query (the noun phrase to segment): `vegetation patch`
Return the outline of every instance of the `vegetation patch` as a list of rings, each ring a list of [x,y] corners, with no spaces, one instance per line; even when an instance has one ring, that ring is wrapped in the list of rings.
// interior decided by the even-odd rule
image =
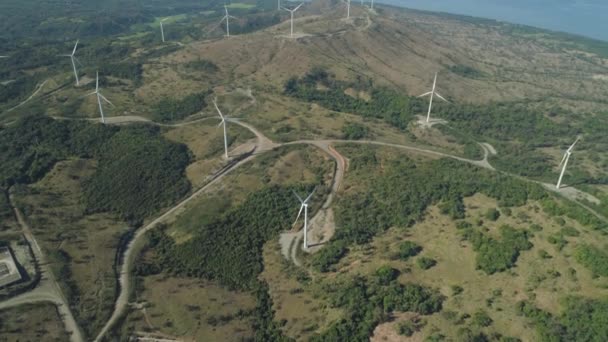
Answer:
[[[158,252],[158,262],[164,269],[173,273],[199,277],[218,281],[227,287],[239,289],[251,289],[257,285],[257,277],[262,270],[262,249],[265,242],[290,227],[297,212],[294,203],[292,190],[301,193],[311,192],[312,186],[285,187],[273,185],[249,195],[243,203],[230,209],[212,222],[193,229],[195,236],[186,242],[178,245],[160,229],[154,231],[152,247]]]
[[[117,213],[124,219],[137,224],[146,217],[154,213],[158,210],[175,202],[189,191],[190,184],[183,174],[190,161],[190,154],[186,146],[170,142],[162,137],[157,127],[146,125],[124,127],[107,142],[99,156],[99,163],[97,169],[90,179],[84,183],[84,198],[90,212],[111,211]]]
[[[531,249],[532,245],[529,241],[529,233],[524,230],[518,230],[508,226],[502,226],[500,229],[501,240],[497,240],[479,231],[472,228],[468,229],[464,233],[465,238],[471,242],[474,250],[478,253],[476,258],[477,268],[482,270],[488,274],[492,274],[504,271],[514,266],[519,256],[519,252]]]
[[[369,279],[362,277],[356,277],[341,283],[328,285],[326,289],[331,305],[335,307],[343,308],[346,316],[333,324],[327,330],[311,339],[313,341],[368,341],[371,334],[377,325],[388,320],[390,313],[394,311],[405,312],[415,312],[420,314],[427,315],[440,311],[444,298],[435,290],[415,284],[402,284],[393,281],[387,282],[386,273],[395,274],[388,268],[378,272],[383,275],[374,279]]]
[[[604,277],[608,276],[608,253],[601,249],[588,244],[584,244],[577,247],[574,255],[576,260],[591,271],[595,276],[600,276]]]
[[[183,119],[200,111],[207,106],[205,99],[206,93],[198,93],[185,96],[184,98],[177,100],[166,97],[162,99],[154,105],[153,111],[155,120],[162,122],[170,122]]]

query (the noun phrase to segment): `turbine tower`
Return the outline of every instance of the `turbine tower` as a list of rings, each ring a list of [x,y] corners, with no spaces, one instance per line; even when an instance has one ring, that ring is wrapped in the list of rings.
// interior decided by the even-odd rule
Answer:
[[[85,96],[96,95],[100,113],[101,117],[101,122],[105,124],[105,118],[103,110],[102,101],[102,100],[105,101],[112,106],[114,106],[111,102],[102,95],[99,90],[99,76],[97,71],[96,78],[96,87],[95,91],[88,94]]]
[[[350,6],[351,2],[350,0],[346,0],[347,2],[347,19],[350,18]]]
[[[290,12],[291,16],[291,31],[290,38],[293,38],[294,19],[294,13],[304,4],[302,3],[295,8],[291,10],[284,7],[282,8],[285,10],[289,12]]]
[[[226,22],[226,37],[230,37],[229,22],[229,20],[230,18],[237,19],[233,16],[229,15],[228,10],[226,5],[224,5],[226,15],[221,19],[220,23],[225,20]]]
[[[371,0],[370,5],[370,9],[372,9],[373,11],[374,5],[374,0]]]
[[[221,119],[221,121],[219,125],[217,126],[223,125],[224,142],[225,152],[225,158],[228,159],[227,137],[226,126],[226,118],[221,112],[214,98],[213,102],[216,109]]]
[[[74,46],[73,50],[71,54],[63,55],[58,55],[61,57],[70,57],[73,68],[74,75],[76,80],[76,84],[78,87],[79,83],[79,80],[76,66],[76,62],[78,61],[75,55],[79,41],[80,40],[77,40]]]
[[[165,18],[160,21],[160,27],[162,42],[165,43],[165,39],[164,32],[163,22],[169,19],[170,18]]]
[[[575,141],[568,149],[565,153],[561,162],[560,161],[560,165],[561,167],[563,163],[563,166],[557,183],[556,188],[559,189],[561,188],[562,180],[566,170],[572,151],[574,147],[580,139],[580,137],[578,137]]]
[[[428,124],[430,120],[431,109],[433,103],[433,99],[435,95],[441,99],[446,102],[450,102],[443,97],[438,93],[437,94],[436,89],[437,73],[435,73],[435,75],[432,90],[419,96],[420,97],[422,97],[430,95],[430,99],[426,121]]]
[[[300,202],[301,206],[296,219],[294,223],[294,225],[296,224],[303,210],[304,212],[304,240],[303,245],[304,249],[308,249],[307,228],[308,230],[308,202],[314,193],[315,189],[313,189],[313,191],[303,200],[294,190],[293,192],[294,194]]]

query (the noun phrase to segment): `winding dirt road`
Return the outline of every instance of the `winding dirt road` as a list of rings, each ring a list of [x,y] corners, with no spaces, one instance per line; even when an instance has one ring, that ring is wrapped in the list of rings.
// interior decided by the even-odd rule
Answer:
[[[302,140],[280,144],[274,142],[253,126],[238,119],[229,119],[229,122],[239,125],[251,131],[256,137],[255,152],[241,160],[228,164],[220,171],[204,186],[144,227],[139,229],[124,251],[119,279],[119,295],[116,301],[114,310],[110,318],[96,337],[95,341],[101,341],[106,334],[123,315],[127,306],[130,288],[130,281],[132,265],[141,245],[141,241],[147,231],[153,228],[190,202],[198,197],[214,184],[220,181],[223,177],[251,160],[260,154],[281,146],[303,144],[315,146],[331,156],[336,162],[336,166],[331,191],[319,212],[311,219],[311,223],[320,215],[326,215],[331,208],[334,198],[342,183],[347,165],[346,159],[337,152],[331,145],[341,143],[384,146],[391,147],[439,157],[451,158],[493,171],[499,172],[487,161],[488,154],[495,154],[493,147],[482,144],[484,151],[484,158],[480,160],[473,160],[420,147],[375,141],[363,140],[356,141],[335,139],[325,140]],[[106,122],[112,124],[124,124],[136,122],[142,122],[162,126],[178,127],[192,124],[203,120],[214,119],[214,117],[206,117],[193,121],[176,124],[160,124],[138,116],[130,116],[126,117],[108,117]],[[73,336],[72,341],[82,341],[79,330],[72,328],[77,326],[66,304],[59,306],[67,308],[66,317],[72,317],[65,321],[69,330],[78,331]],[[286,242],[295,263],[296,245],[302,232],[297,232]],[[14,303],[20,302],[19,297],[14,297]],[[58,298],[64,298],[61,294]],[[581,202],[575,200],[576,204]],[[73,337],[78,336],[80,340]],[[46,298],[44,295],[39,298]]]

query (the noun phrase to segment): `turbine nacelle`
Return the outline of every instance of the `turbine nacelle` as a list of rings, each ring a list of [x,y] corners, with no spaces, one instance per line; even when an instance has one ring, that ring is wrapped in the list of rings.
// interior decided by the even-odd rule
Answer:
[[[93,95],[96,95],[101,117],[101,122],[105,124],[105,118],[103,110],[102,101],[104,101],[111,105],[113,107],[115,107],[112,102],[109,101],[106,97],[101,94],[99,87],[99,74],[97,71],[96,76],[96,86],[95,91],[92,92],[86,95],[85,96],[85,97]]]
[[[219,108],[217,104],[216,99],[213,99],[213,103],[218,114],[221,120],[222,121],[218,124],[218,128],[219,126],[223,126],[224,141],[225,153],[225,158],[228,159],[227,135],[226,128],[226,123],[228,119],[228,117],[224,116]]]
[[[559,190],[561,187],[562,182],[568,163],[570,157],[575,146],[581,138],[577,136],[577,138],[573,144],[567,149],[559,165],[562,168],[560,174],[556,187]]]
[[[70,57],[73,68],[74,75],[76,80],[76,84],[78,87],[79,83],[78,72],[77,73],[76,63],[80,64],[82,66],[80,62],[75,56],[79,42],[79,40],[77,40],[74,46],[73,50],[71,54],[62,55],[58,55],[58,56],[63,57]]]
[[[436,96],[442,100],[448,103],[450,102],[447,100],[441,95],[436,91],[436,87],[437,77],[438,73],[435,73],[432,90],[417,97],[421,97],[430,96],[429,106],[427,116],[426,122],[428,123],[430,120],[430,115],[432,107],[434,96]]]
[[[310,200],[316,189],[312,189],[314,190],[304,199],[303,199],[294,191],[292,191],[293,193],[301,203],[300,209],[296,218],[293,225],[295,226],[295,225],[298,221],[301,215],[302,211],[304,211],[304,241],[303,243],[304,249],[308,249],[307,229],[308,231],[308,201]]]

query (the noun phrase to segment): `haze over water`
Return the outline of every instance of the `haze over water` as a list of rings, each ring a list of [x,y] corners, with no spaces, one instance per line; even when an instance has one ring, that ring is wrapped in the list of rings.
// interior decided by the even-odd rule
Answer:
[[[452,13],[499,20],[553,30],[577,34],[608,41],[608,0],[380,0],[385,3],[417,9]]]

